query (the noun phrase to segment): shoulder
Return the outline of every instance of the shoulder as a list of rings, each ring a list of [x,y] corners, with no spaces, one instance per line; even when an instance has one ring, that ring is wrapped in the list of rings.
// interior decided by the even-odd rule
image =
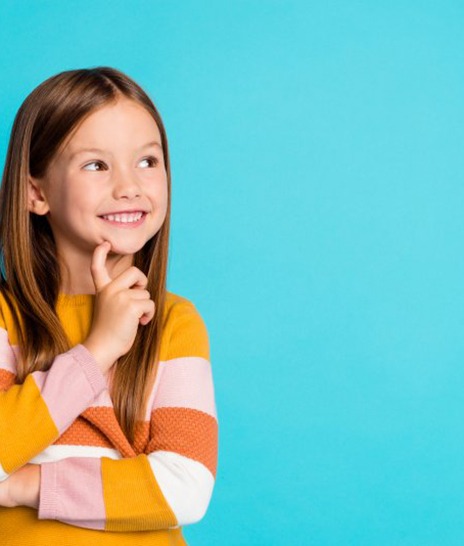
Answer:
[[[195,306],[191,301],[186,298],[171,292],[166,292],[165,307],[164,306],[165,321],[171,321],[177,318],[187,315],[195,314],[200,316]]]
[[[162,341],[160,351],[160,360],[165,360],[190,356],[197,356],[205,358],[209,360],[209,341],[206,326],[202,317],[193,303],[187,299],[171,292],[167,292],[164,309],[164,323]]]

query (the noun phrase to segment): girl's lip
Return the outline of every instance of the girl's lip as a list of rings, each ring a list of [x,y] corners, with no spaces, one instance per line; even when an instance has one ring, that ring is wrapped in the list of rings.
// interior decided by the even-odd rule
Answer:
[[[98,216],[101,217],[110,215],[125,214],[130,214],[141,213],[144,214],[144,215],[148,213],[144,210],[138,209],[134,209],[130,210],[125,210],[113,212],[104,213]]]

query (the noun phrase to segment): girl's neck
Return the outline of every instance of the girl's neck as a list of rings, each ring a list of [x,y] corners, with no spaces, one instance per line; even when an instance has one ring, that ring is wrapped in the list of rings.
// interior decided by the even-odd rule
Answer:
[[[86,260],[81,257],[77,260],[67,259],[66,261],[60,258],[61,282],[60,292],[66,294],[72,295],[83,294],[95,294],[95,287],[90,269],[91,262],[91,258]],[[106,261],[106,268],[111,279],[115,278],[132,265],[133,259],[133,255],[122,255],[110,254]]]

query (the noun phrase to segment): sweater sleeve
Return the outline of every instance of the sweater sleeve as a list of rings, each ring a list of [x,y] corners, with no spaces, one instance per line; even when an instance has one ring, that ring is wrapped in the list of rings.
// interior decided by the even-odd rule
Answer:
[[[42,464],[39,518],[59,520],[80,527],[121,532],[165,529],[195,522],[202,518],[209,504],[215,479],[217,459],[217,422],[207,334],[203,321],[193,305],[183,304],[184,312],[176,319],[170,332],[169,348],[159,366],[150,421],[150,440],[146,453],[132,458],[116,460],[108,458],[70,458],[51,463]]]
[[[23,384],[15,384],[15,349],[9,344],[7,331],[0,327],[0,481],[5,480],[9,475],[28,462],[52,443],[65,431],[78,415],[88,407],[94,399],[107,385],[91,354],[82,345],[78,345],[67,352],[57,356],[47,372],[34,372],[28,375]]]

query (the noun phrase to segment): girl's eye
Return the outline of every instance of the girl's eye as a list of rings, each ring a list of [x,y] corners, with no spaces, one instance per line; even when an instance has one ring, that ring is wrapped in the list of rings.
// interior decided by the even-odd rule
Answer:
[[[106,166],[103,162],[99,161],[93,161],[93,162],[86,164],[83,168],[84,170],[93,171],[99,171],[106,170]]]
[[[146,157],[139,162],[139,166],[143,168],[152,168],[157,166],[158,164],[158,159],[154,157]]]

